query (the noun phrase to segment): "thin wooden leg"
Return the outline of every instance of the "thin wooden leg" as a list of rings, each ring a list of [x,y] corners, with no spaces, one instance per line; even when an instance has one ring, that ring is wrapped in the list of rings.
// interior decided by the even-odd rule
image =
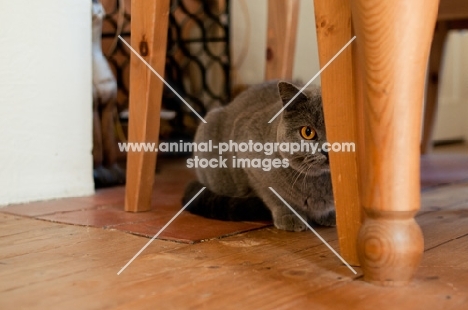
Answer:
[[[297,27],[299,8],[299,0],[268,0],[268,13],[267,46],[266,57],[265,80],[280,79],[291,79],[293,67]]]
[[[136,142],[157,143],[159,134],[161,101],[163,88],[163,83],[147,68],[145,64],[132,53],[131,57],[130,72],[129,137],[129,142]],[[168,26],[169,0],[132,0],[131,45],[160,75],[164,75]],[[135,212],[149,210],[151,205],[151,195],[154,178],[156,159],[156,152],[129,152],[127,159],[127,179],[125,205],[125,210]]]
[[[99,113],[97,110],[97,103],[93,108],[93,151],[92,149],[93,157],[93,164],[94,168],[101,166],[103,162],[103,148],[102,143],[101,124],[100,120]]]
[[[356,107],[353,92],[353,81],[352,44],[321,73],[322,97],[324,109],[327,138],[330,143],[339,142],[357,142]],[[357,246],[357,238],[361,222],[361,212],[359,200],[357,158],[356,153],[348,152],[330,152],[331,171],[337,217],[337,226],[341,255],[349,264],[358,265]],[[348,0],[315,0],[314,2],[320,65],[322,67],[352,38],[351,19],[351,8]]]
[[[103,151],[103,162],[106,167],[110,167],[115,164],[117,159],[116,149],[116,140],[114,126],[114,111],[116,108],[115,103],[115,99],[111,99],[113,102],[108,102],[102,107],[101,118],[102,137]]]
[[[357,37],[356,41],[359,51],[359,63],[362,67],[363,83],[363,103],[364,149],[358,154],[365,157],[363,173],[360,177],[361,202],[366,216],[358,238],[358,254],[366,281],[382,285],[404,285],[410,281],[418,267],[423,251],[423,238],[420,228],[413,219],[420,206],[420,147],[420,130],[426,67],[438,8],[438,0],[414,0],[410,1],[398,0],[387,1],[375,0],[352,0],[352,15]]]
[[[442,70],[441,63],[445,42],[448,32],[447,22],[442,21],[437,23],[437,25],[432,42],[429,61],[427,90],[425,107],[424,111],[423,128],[421,144],[421,153],[425,154],[430,152],[432,149],[432,139],[434,127],[438,101],[439,79],[442,75]]]

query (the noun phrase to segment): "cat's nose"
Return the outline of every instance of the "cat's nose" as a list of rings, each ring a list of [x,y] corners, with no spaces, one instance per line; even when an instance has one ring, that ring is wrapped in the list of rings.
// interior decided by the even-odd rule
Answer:
[[[321,155],[322,153],[326,158],[326,163],[329,163],[329,157],[328,152],[322,149],[321,151]]]

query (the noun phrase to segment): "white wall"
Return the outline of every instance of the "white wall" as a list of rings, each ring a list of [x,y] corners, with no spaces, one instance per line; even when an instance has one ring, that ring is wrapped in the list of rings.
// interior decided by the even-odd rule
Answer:
[[[463,139],[468,142],[468,59],[468,31],[453,31],[449,33],[446,44],[442,67],[443,67],[439,94],[438,111],[436,118],[434,140],[442,140]]]
[[[237,69],[237,77],[234,82],[238,84],[252,84],[262,82],[264,79],[266,44],[267,14],[267,0],[232,0],[232,44],[232,56],[234,65],[240,65]],[[300,79],[305,83],[309,81],[319,70],[319,66],[313,4],[313,0],[300,0],[300,9],[295,57],[295,61],[293,71],[293,79]],[[248,48],[244,61],[240,64],[239,58],[244,48]],[[243,6],[247,6],[248,16],[244,13]],[[244,45],[244,39],[247,34],[249,40]],[[314,81],[314,84],[320,84],[319,78]],[[250,31],[248,31],[248,21],[250,21]]]
[[[464,126],[464,137],[465,141],[468,141],[468,55],[468,30],[463,30],[465,31],[460,32],[461,48],[461,79],[460,83],[461,93],[461,98],[463,98],[463,102],[464,108],[461,113],[462,113],[464,121],[463,120]]]
[[[0,205],[62,197],[86,195],[93,193],[92,166],[92,133],[91,112],[92,108],[91,75],[91,1],[63,0],[15,0],[13,1],[0,1]]]

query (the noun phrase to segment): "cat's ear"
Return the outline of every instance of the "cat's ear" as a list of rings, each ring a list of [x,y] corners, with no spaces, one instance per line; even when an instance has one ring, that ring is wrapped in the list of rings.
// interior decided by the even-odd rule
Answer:
[[[293,98],[297,95],[297,97],[291,103],[288,107],[287,110],[294,104],[296,103],[303,102],[308,100],[308,97],[301,92],[300,91],[297,87],[290,83],[284,82],[279,82],[278,85],[279,94],[284,106],[285,105],[288,104],[291,100]]]

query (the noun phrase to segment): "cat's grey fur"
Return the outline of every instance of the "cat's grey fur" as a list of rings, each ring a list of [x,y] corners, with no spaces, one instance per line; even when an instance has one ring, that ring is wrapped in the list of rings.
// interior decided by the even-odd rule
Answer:
[[[231,212],[234,207],[245,208],[264,203],[271,212],[275,226],[280,229],[292,231],[302,231],[307,227],[271,192],[270,187],[277,191],[299,214],[309,222],[330,226],[335,224],[335,214],[328,158],[326,153],[297,152],[293,154],[279,151],[268,156],[261,152],[230,152],[223,154],[223,158],[228,158],[227,168],[198,168],[196,171],[199,183],[188,187],[183,202],[189,201],[201,186],[207,186],[205,197],[193,202],[192,212],[203,214],[199,208],[209,208],[202,203],[215,203],[210,207],[217,209],[215,213]],[[212,140],[214,145],[231,140],[238,143],[251,141],[256,142],[301,142],[300,127],[309,125],[316,130],[318,139],[312,142],[322,145],[326,140],[320,88],[305,89],[271,124],[267,123],[291,98],[299,92],[299,88],[290,83],[277,81],[264,83],[250,88],[238,96],[229,105],[210,111],[205,118],[208,123],[199,125],[194,141],[200,143]],[[269,171],[265,171],[261,168],[232,168],[231,160],[234,155],[240,158],[285,158],[289,160],[289,168],[273,168]],[[212,153],[195,151],[194,156],[210,159],[220,157],[216,149]],[[206,195],[217,196],[224,199],[208,200]],[[229,215],[223,219],[231,219]],[[219,215],[214,217],[223,218]]]

